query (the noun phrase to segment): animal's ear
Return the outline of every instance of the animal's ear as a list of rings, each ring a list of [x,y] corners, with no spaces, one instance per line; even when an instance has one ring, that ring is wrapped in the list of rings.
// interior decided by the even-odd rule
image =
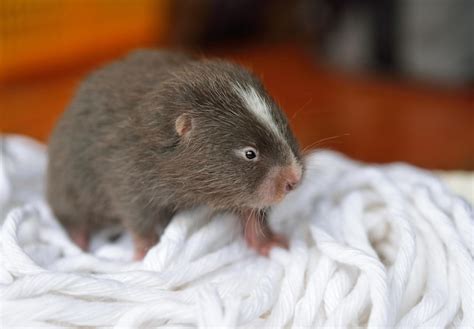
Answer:
[[[175,122],[175,127],[177,134],[181,137],[187,137],[191,131],[193,127],[193,123],[192,118],[189,114],[185,113],[184,113],[179,116],[178,117]]]

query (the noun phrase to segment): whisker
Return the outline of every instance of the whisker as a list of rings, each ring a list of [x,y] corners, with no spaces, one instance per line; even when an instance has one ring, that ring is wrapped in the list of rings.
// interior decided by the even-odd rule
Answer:
[[[247,227],[249,223],[251,216],[251,215],[250,213],[247,217],[246,221],[245,219],[244,230],[244,237],[248,236],[247,235]]]
[[[258,209],[259,212],[257,220],[258,220],[260,224],[259,226],[261,234],[262,237],[265,238],[267,234],[266,229],[266,227],[264,227],[266,219],[265,217],[265,213],[263,209]]]
[[[304,148],[303,147],[302,153],[305,153],[309,149],[316,146],[320,146],[321,144],[325,142],[334,140],[338,138],[349,136],[351,134],[345,133],[347,134],[337,135],[321,139],[314,142],[308,145]]]
[[[312,102],[312,98],[310,98],[307,102],[302,105],[304,106],[302,106],[291,116],[290,121],[290,122],[294,120],[298,114],[303,111],[305,107]]]
[[[261,231],[260,220],[259,216],[258,209],[255,209],[254,212],[255,218],[254,223],[255,221],[255,229],[258,236],[260,237],[262,232]]]

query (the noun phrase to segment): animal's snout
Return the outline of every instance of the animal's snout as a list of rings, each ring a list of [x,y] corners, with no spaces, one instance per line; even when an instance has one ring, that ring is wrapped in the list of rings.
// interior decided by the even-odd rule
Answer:
[[[259,196],[258,206],[262,205],[266,206],[278,203],[291,191],[295,189],[300,184],[302,176],[302,166],[296,163],[285,166],[280,166],[272,168],[267,176],[262,183],[258,190]]]
[[[284,182],[283,187],[284,185],[284,192],[287,193],[295,189],[300,182],[302,173],[301,167],[297,165],[292,165],[282,169],[281,177]]]
[[[288,181],[286,184],[285,189],[286,192],[290,192],[291,191],[296,187],[297,183],[297,182],[292,181]]]

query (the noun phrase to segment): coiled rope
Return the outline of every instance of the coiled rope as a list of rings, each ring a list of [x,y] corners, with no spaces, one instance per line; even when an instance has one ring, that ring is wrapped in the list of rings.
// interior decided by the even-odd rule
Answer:
[[[238,219],[228,214],[212,215],[206,208],[177,214],[157,245],[150,250],[143,262],[130,262],[132,252],[130,236],[114,229],[102,231],[93,237],[90,253],[83,253],[69,239],[50,213],[42,194],[46,155],[42,147],[22,137],[3,137],[2,142],[3,165],[0,174],[0,205],[5,213],[0,235],[0,322],[3,328],[24,327],[38,328],[89,327],[136,328],[161,327],[289,328],[338,327],[474,327],[474,219],[472,207],[447,189],[437,178],[426,172],[407,165],[368,166],[356,163],[336,153],[323,150],[307,157],[307,172],[304,184],[272,212],[271,221],[276,230],[289,236],[290,250],[274,249],[268,258],[260,257],[246,247]]]

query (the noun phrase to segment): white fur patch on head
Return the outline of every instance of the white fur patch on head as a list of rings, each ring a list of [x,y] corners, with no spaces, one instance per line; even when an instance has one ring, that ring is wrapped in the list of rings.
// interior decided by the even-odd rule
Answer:
[[[261,97],[253,87],[249,86],[244,87],[239,84],[235,84],[235,90],[244,102],[247,108],[259,121],[279,138],[285,140],[273,117],[272,118],[271,110],[269,106],[265,100]]]

